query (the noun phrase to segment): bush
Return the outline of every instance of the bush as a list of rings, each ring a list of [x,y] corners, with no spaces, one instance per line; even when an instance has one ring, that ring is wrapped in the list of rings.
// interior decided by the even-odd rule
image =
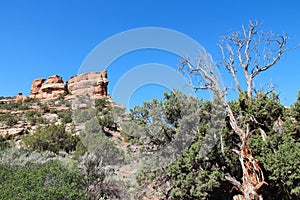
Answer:
[[[31,105],[39,103],[41,101],[37,98],[27,98],[24,100],[24,104]]]
[[[0,136],[0,150],[3,150],[9,147],[10,145],[8,140],[7,140],[9,136],[7,133],[5,136]]]
[[[70,171],[66,168],[56,161],[52,161],[38,167],[29,167],[15,168],[1,164],[0,165],[0,199],[14,199],[18,200],[45,199],[66,199],[70,200],[81,199],[88,199],[86,191],[84,189],[85,182],[82,176],[76,171]]]
[[[84,123],[88,121],[96,116],[96,110],[91,108],[90,109],[84,110],[75,110],[73,113],[74,120],[78,123]]]
[[[11,101],[13,102],[5,103],[0,104],[0,109],[7,110],[28,110],[29,108],[27,104],[23,102],[17,102]]]
[[[35,166],[39,166],[51,160],[55,157],[55,154],[51,152],[46,152],[40,153],[33,151],[31,151],[25,148],[21,148],[11,147],[12,148],[7,148],[0,151],[0,164],[3,165],[14,167]]]
[[[87,149],[84,145],[81,140],[79,140],[76,146],[76,149],[74,153],[74,157],[75,159],[79,159],[79,157],[84,155],[87,151]]]
[[[105,131],[104,128],[108,128],[110,130],[115,130],[117,129],[117,125],[115,121],[113,113],[114,113],[114,111],[109,102],[107,99],[96,99],[95,102],[95,106],[97,113],[99,123],[102,128],[103,131]]]
[[[30,123],[30,124],[34,125],[38,123],[44,123],[44,119],[41,117],[41,113],[35,110],[29,110],[31,111],[27,111],[25,114],[25,116]]]
[[[10,127],[15,126],[13,125],[17,124],[18,120],[17,118],[10,115],[7,119],[6,121],[6,125]]]
[[[113,178],[110,178],[109,174],[109,170],[103,165],[102,158],[93,153],[87,153],[80,158],[79,168],[81,169],[81,172],[84,176],[87,182],[87,188],[89,195],[89,199],[130,199],[128,194],[128,190],[124,181]]]
[[[60,151],[65,151],[67,152],[74,151],[78,141],[79,141],[79,137],[77,136],[73,136],[69,133],[65,131],[65,125],[57,125],[53,124],[42,128],[37,128],[37,129],[33,135],[28,135],[23,138],[24,145],[31,150],[40,151],[38,152],[45,151],[51,151],[56,153]]]
[[[118,162],[122,162],[124,158],[124,152],[120,149],[111,141],[109,139],[104,133],[102,130],[102,128],[99,124],[98,120],[95,118],[85,124],[85,129],[80,135],[83,144],[90,153],[94,153],[99,159],[101,159],[103,164],[114,164]]]
[[[100,111],[104,109],[108,106],[109,103],[107,99],[96,99],[95,102],[95,107],[96,107],[98,111]]]
[[[14,116],[9,114],[4,114],[0,116],[0,122],[5,122],[6,126],[11,127],[15,125],[20,120],[18,116]]]
[[[60,117],[59,118],[63,119],[60,121],[64,124],[73,122],[72,121],[72,117],[71,112],[70,110],[66,110],[64,111],[59,112],[56,114]]]

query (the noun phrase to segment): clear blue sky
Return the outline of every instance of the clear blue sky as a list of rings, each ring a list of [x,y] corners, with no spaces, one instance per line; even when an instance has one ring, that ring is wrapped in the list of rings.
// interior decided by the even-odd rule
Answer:
[[[28,96],[32,80],[41,77],[47,77],[54,74],[59,74],[66,80],[77,73],[81,64],[87,55],[101,42],[113,35],[130,29],[142,27],[161,27],[176,30],[193,38],[217,59],[219,55],[219,49],[217,45],[221,36],[233,31],[240,30],[241,24],[246,24],[250,20],[257,20],[264,23],[264,30],[271,30],[276,33],[287,33],[291,38],[291,46],[300,43],[300,1],[296,0],[292,1],[225,0],[204,1],[200,0],[189,1],[173,0],[127,0],[92,1],[60,0],[0,0],[0,96],[13,96],[21,92]],[[278,64],[257,81],[256,86],[264,88],[271,80],[280,94],[283,104],[290,104],[295,101],[300,85],[300,49],[289,52]],[[138,65],[151,62],[172,65],[175,69],[179,58],[168,53],[154,50],[144,50],[126,55],[114,62],[112,66],[108,68],[110,83],[110,93],[119,78],[130,69]],[[150,100],[165,89],[158,86],[148,86],[139,89],[133,97],[133,103],[139,103],[144,100]]]

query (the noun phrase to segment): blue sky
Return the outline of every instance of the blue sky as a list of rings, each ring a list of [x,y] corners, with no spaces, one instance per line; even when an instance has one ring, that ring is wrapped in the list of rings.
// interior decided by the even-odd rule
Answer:
[[[221,36],[240,29],[242,24],[246,24],[250,20],[257,20],[264,23],[264,30],[271,30],[275,33],[287,33],[291,38],[290,45],[294,46],[300,43],[300,2],[296,0],[292,1],[267,1],[250,0],[241,1],[235,0],[189,1],[151,0],[153,1],[132,0],[128,1],[118,0],[103,1],[49,0],[38,1],[30,0],[0,0],[0,96],[13,96],[21,92],[28,96],[32,80],[41,77],[47,77],[57,73],[67,80],[77,73],[82,63],[87,56],[97,45],[113,35],[133,28],[150,27],[161,27],[171,29],[185,34],[194,39],[213,55],[214,60],[220,59],[220,51],[217,45]],[[266,87],[271,81],[275,86],[276,91],[280,94],[282,103],[288,105],[295,101],[300,85],[300,48],[288,53],[276,66],[259,77],[256,83],[256,87]],[[116,83],[126,72],[135,67],[147,63],[160,63],[177,68],[178,62],[178,56],[163,51],[147,49],[130,53],[122,56],[113,63],[108,69],[110,83],[109,90],[111,94]],[[130,105],[137,104],[161,95],[165,88],[155,85],[148,85],[140,88],[133,94]]]

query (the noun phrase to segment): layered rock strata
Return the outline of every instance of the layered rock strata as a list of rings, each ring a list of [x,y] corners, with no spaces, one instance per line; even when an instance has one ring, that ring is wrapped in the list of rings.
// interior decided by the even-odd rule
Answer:
[[[73,96],[78,96],[89,95],[95,97],[109,97],[108,92],[108,84],[109,82],[107,78],[107,71],[103,71],[99,72],[92,72],[78,75],[71,77],[69,81],[65,82],[63,81],[62,77],[58,76],[59,75],[50,76],[47,80],[43,78],[39,78],[34,80],[31,87],[30,94],[30,98],[49,99],[56,98],[63,94],[69,94]]]

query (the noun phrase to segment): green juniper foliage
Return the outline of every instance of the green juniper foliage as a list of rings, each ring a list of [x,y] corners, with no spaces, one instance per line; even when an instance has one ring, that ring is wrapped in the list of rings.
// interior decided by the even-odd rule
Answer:
[[[84,188],[85,184],[85,181],[78,171],[70,171],[66,168],[62,166],[59,162],[55,161],[51,161],[44,164],[40,166],[33,166],[17,167],[17,168],[1,164],[0,165],[0,199],[15,200],[49,199],[62,199],[67,200],[88,199],[87,193]]]
[[[45,127],[38,127],[36,131],[35,131],[33,135],[27,135],[23,137],[23,142],[25,146],[31,150],[42,152],[40,151],[51,151],[56,153],[60,151],[64,151],[69,152],[74,151],[78,141],[79,141],[79,137],[77,136],[72,136],[71,133],[70,133],[65,130],[65,124],[59,125],[52,124]]]

